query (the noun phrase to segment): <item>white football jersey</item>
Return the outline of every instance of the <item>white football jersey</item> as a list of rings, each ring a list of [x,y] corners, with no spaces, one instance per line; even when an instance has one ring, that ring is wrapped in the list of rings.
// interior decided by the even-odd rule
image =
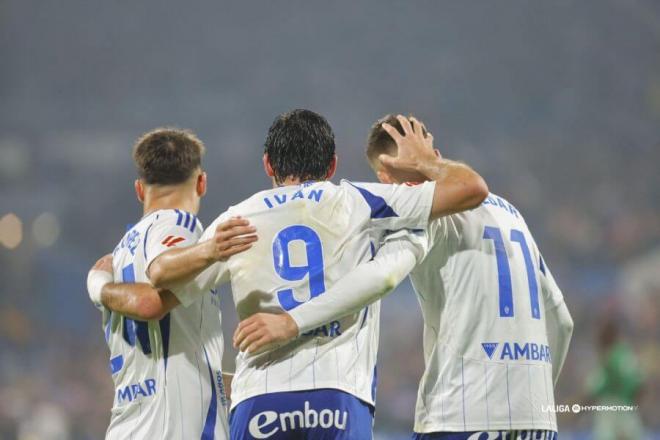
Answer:
[[[410,275],[420,303],[424,320],[423,348],[426,368],[419,386],[414,430],[419,433],[443,431],[477,431],[523,429],[557,430],[554,408],[552,364],[544,316],[544,304],[559,304],[563,299],[542,259],[536,244],[522,216],[515,207],[501,197],[491,194],[479,208],[433,221],[428,228],[428,254]]]
[[[175,308],[159,321],[137,321],[103,308],[103,327],[110,354],[110,367],[115,389],[111,420],[106,435],[106,439],[228,439],[228,427],[221,369],[223,339],[217,294],[209,291],[191,301],[189,296],[181,296],[182,305]],[[114,278],[116,282],[149,282],[145,272],[150,262],[160,254],[177,246],[188,246],[197,242],[203,230],[195,215],[177,210],[160,210],[149,214],[128,230],[113,252]]]
[[[250,250],[231,257],[227,263],[215,263],[194,280],[195,289],[188,284],[183,295],[195,295],[230,280],[239,318],[243,319],[257,312],[276,312],[292,309],[313,297],[320,295],[336,281],[361,263],[371,259],[386,229],[426,228],[436,183],[430,182],[417,186],[353,183],[343,180],[339,186],[327,181],[280,187],[258,193],[220,215],[200,239],[211,239],[219,222],[240,215],[256,227],[259,239]],[[380,304],[375,303],[357,313],[310,331],[284,347],[256,355],[239,354],[232,384],[232,407],[249,397],[276,392],[330,388],[344,391],[374,405]]]

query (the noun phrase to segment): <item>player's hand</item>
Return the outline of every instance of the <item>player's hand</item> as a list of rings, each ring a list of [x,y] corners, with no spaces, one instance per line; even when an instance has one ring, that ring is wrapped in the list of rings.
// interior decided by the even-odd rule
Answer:
[[[210,251],[210,258],[215,261],[225,261],[230,257],[251,248],[253,243],[257,241],[256,228],[250,225],[248,220],[240,217],[236,217],[219,224],[216,229],[213,239],[209,240]]]
[[[98,270],[110,273],[111,275],[113,272],[113,265],[112,267],[113,258],[112,254],[107,254],[99,259],[90,270]]]
[[[257,313],[240,322],[233,336],[233,346],[243,352],[254,353],[272,346],[285,343],[297,336],[299,330],[296,323],[288,313],[275,314],[265,313]]]
[[[385,123],[381,126],[390,135],[397,145],[398,149],[397,156],[392,156],[385,154],[380,155],[379,159],[384,167],[390,172],[395,171],[411,173],[419,172],[427,163],[440,159],[439,151],[433,149],[433,136],[427,132],[423,124],[414,117],[409,118],[398,114],[397,118],[404,132],[403,136],[393,125]]]

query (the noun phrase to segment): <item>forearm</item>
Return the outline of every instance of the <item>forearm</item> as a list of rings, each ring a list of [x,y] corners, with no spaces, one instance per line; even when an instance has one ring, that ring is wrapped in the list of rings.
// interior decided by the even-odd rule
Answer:
[[[409,245],[396,242],[383,246],[374,260],[360,265],[333,285],[329,290],[309,301],[293,309],[288,312],[296,323],[300,333],[302,333],[356,312],[381,298],[393,290],[408,274],[414,267],[417,261],[415,253]]]
[[[190,281],[200,273],[216,261],[213,257],[211,245],[213,243],[209,240],[188,247],[178,248],[165,252],[154,259],[148,267],[147,274],[154,287],[161,288],[166,288]]]
[[[165,291],[160,292],[146,283],[108,283],[103,288],[101,295],[101,302],[108,309],[133,319],[142,320],[155,320],[159,319],[178,304],[176,297],[169,292]]]
[[[548,338],[552,360],[553,376],[553,383],[556,384],[567,355],[573,330],[573,322],[565,302],[562,301],[558,304],[550,307],[546,309],[546,322]]]
[[[488,187],[483,178],[466,164],[445,159],[437,158],[437,159],[420,163],[418,169],[419,173],[428,179],[437,182],[431,212],[431,220],[440,217],[475,208],[480,205],[488,195]]]

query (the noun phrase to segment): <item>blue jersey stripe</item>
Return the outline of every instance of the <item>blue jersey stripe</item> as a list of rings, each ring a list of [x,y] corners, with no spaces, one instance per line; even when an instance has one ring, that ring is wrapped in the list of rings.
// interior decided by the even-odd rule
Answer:
[[[217,416],[217,397],[214,377],[206,351],[204,347],[204,353],[206,360],[209,372],[211,383],[211,400],[207,414],[206,419],[201,437],[201,440],[211,440],[214,438],[214,434]]]
[[[142,350],[144,354],[151,354],[151,348],[150,344],[148,322],[136,320],[135,323],[135,330],[137,338],[140,343]]]
[[[186,212],[185,215],[185,221],[183,226],[185,227],[183,228],[187,228],[189,227],[190,219],[191,215],[190,214]]]
[[[367,190],[363,188],[357,186],[351,183],[360,193],[364,198],[371,210],[371,218],[381,218],[398,217],[398,214],[387,203],[384,198],[374,194]]]
[[[540,271],[544,274],[542,275],[546,275],[546,271],[544,261],[542,256],[540,254],[539,256],[539,261]]]
[[[163,349],[164,368],[167,369],[168,356],[169,352],[170,327],[170,315],[168,312],[159,322],[159,326],[161,334]]]

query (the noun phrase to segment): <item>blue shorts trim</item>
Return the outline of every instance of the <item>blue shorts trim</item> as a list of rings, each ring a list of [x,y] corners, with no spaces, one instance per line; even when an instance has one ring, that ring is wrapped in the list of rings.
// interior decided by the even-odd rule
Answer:
[[[240,403],[232,411],[230,417],[230,436],[232,440],[264,439],[275,440],[285,439],[344,440],[353,439],[368,440],[373,438],[372,430],[375,408],[352,395],[335,389],[320,389],[318,390],[274,393],[255,396]]]
[[[510,430],[508,431],[482,431],[460,432],[446,432],[424,433],[413,433],[412,440],[557,440],[558,436],[557,432],[546,430]]]

